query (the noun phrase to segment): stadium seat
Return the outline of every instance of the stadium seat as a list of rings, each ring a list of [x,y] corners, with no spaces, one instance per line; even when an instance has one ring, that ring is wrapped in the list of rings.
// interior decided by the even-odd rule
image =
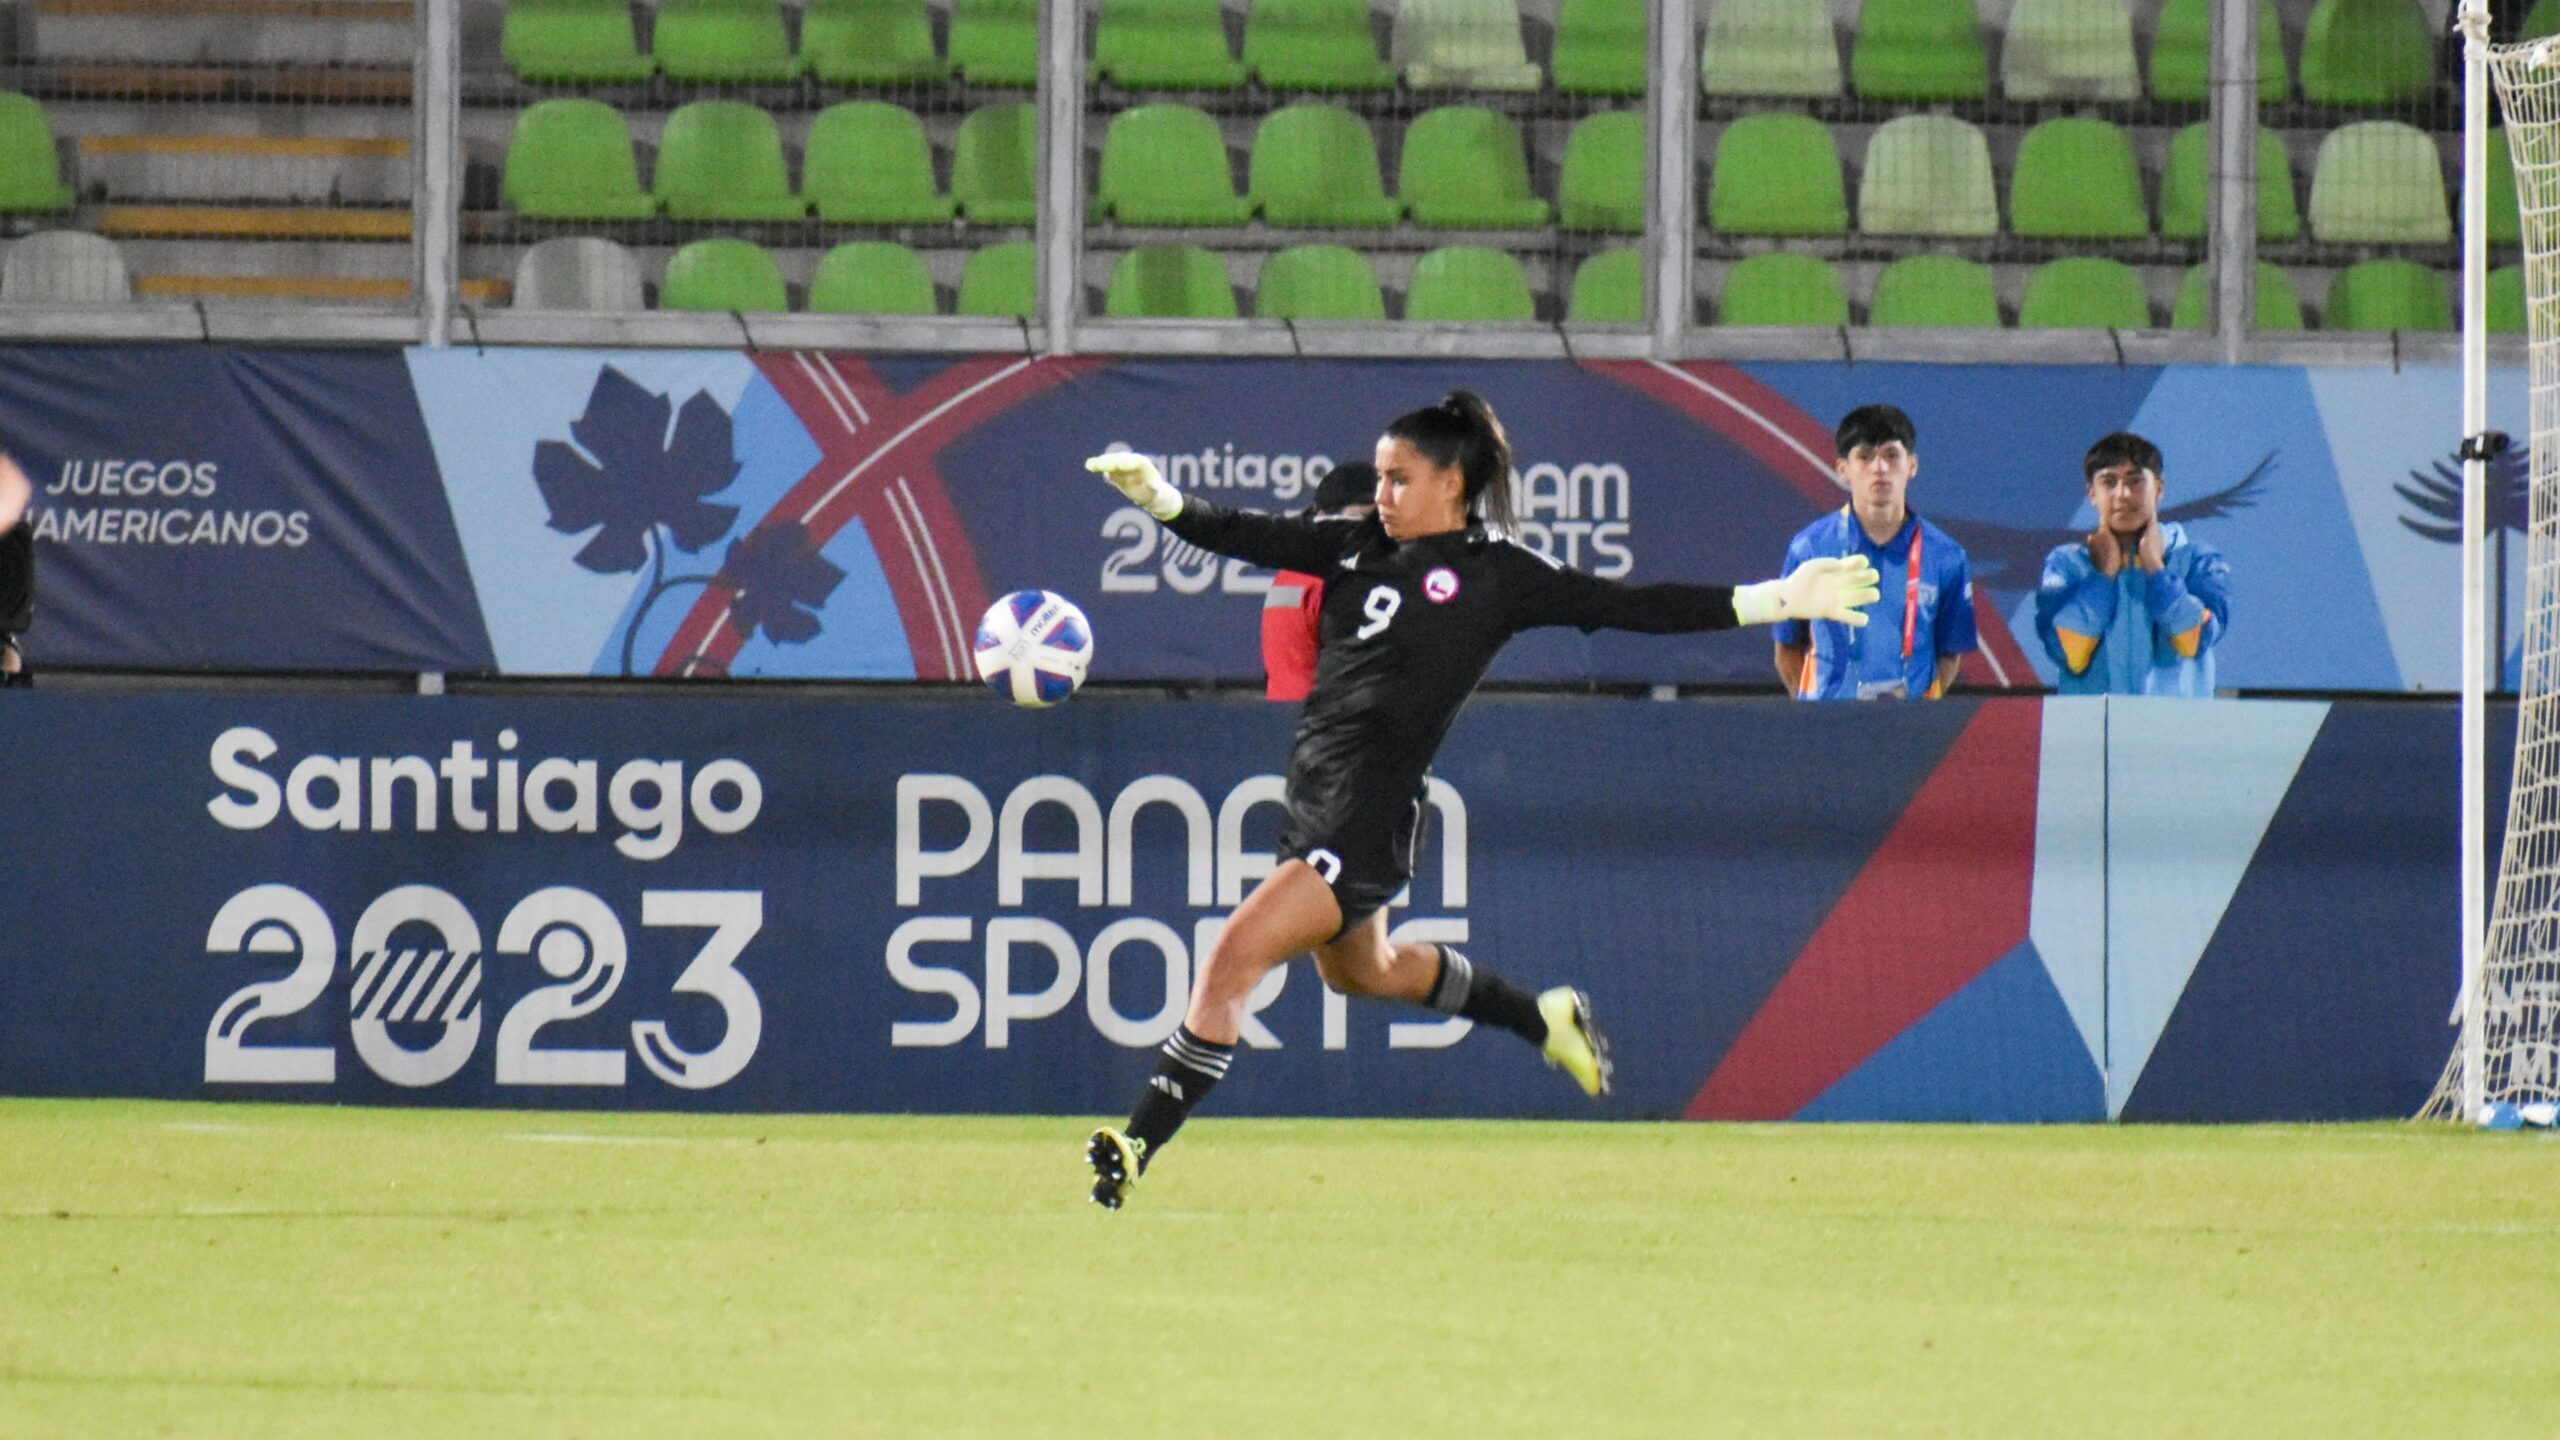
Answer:
[[[1408,285],[1405,309],[1406,320],[1436,322],[1529,322],[1535,320],[1535,308],[1520,261],[1507,252],[1477,246],[1449,246],[1428,252],[1417,261]]]
[[[1604,251],[1583,261],[1575,272],[1567,304],[1566,319],[1569,324],[1640,324],[1645,323],[1643,251],[1631,247]]]
[[[674,81],[723,84],[789,82],[804,72],[804,61],[791,51],[777,0],[662,0],[657,8],[652,50],[667,77]]]
[[[1114,318],[1169,318],[1230,319],[1239,318],[1233,290],[1224,262],[1214,253],[1195,245],[1144,246],[1124,254],[1116,265],[1106,294],[1106,314]]]
[[[2489,242],[2494,245],[2516,245],[2522,243],[2521,216],[2517,180],[2506,130],[2501,126],[2493,126],[2488,130],[2486,159],[2487,183],[2487,228]]]
[[[1368,321],[1385,320],[1386,313],[1382,289],[1368,259],[1359,252],[1334,243],[1292,246],[1271,256],[1261,269],[1255,300],[1255,314],[1265,319]]]
[[[1778,252],[1750,256],[1734,265],[1726,278],[1719,305],[1719,323],[1739,326],[1840,327],[1850,324],[1849,306],[1836,269],[1826,259],[1798,253]]]
[[[523,216],[547,219],[600,220],[635,219],[656,214],[658,200],[641,191],[633,143],[622,115],[607,104],[583,97],[542,100],[521,113],[515,122],[504,163],[501,193],[508,208]],[[5,97],[0,97],[0,133],[7,131]]]
[[[964,265],[954,311],[961,316],[989,318],[1029,318],[1036,312],[1038,256],[1034,243],[1025,241],[1003,243],[981,248],[970,255]]]
[[[1848,212],[1842,163],[1829,128],[1807,115],[1767,111],[1739,118],[1724,129],[1715,146],[1707,209],[1710,228],[1733,234],[1792,236],[1836,236],[1847,232]]]
[[[639,267],[628,249],[610,240],[586,236],[567,236],[544,240],[528,248],[518,262],[510,304],[523,309],[625,312],[645,309],[644,285]]]
[[[1550,206],[1532,193],[1521,134],[1509,118],[1481,106],[1453,105],[1430,109],[1415,119],[1406,132],[1399,169],[1399,191],[1416,224],[1433,228],[1495,229],[1540,226],[1548,222]]]
[[[103,236],[82,231],[48,231],[29,234],[8,244],[5,257],[0,259],[0,304],[90,304],[123,302],[132,299],[132,281],[116,242]]]
[[[1989,65],[1973,0],[1867,0],[1861,11],[1851,57],[1851,76],[1858,94],[1867,99],[1922,102],[1980,100],[1989,98]]]
[[[2450,242],[2454,233],[2442,173],[2442,158],[2431,135],[2402,121],[2379,120],[2351,123],[2327,134],[2319,147],[2309,198],[2308,217],[2313,238],[2328,243],[2429,244]]]
[[[2305,328],[2305,320],[2295,288],[2286,272],[2274,264],[2261,261],[2256,269],[2254,330],[2297,333]],[[2193,266],[2184,276],[2172,307],[2171,327],[2185,329],[2205,329],[2210,276],[2205,266]]]
[[[2529,309],[2522,266],[2510,265],[2493,270],[2486,278],[2486,305],[2485,328],[2489,333],[2522,335],[2528,332]],[[0,300],[7,297],[5,274],[0,272]]]
[[[686,244],[670,257],[660,291],[659,307],[663,310],[773,312],[788,310],[787,290],[774,258],[761,247],[736,238],[710,238]]]
[[[1991,236],[2000,228],[1987,141],[1978,127],[1949,115],[1916,114],[1897,117],[1877,129],[1870,141],[1860,186],[1859,227],[1869,234],[1887,235]]]
[[[2373,107],[2402,105],[2426,97],[2438,81],[2434,33],[2416,0],[2319,0],[2307,21],[2300,58],[2303,99],[2315,104]]]
[[[1039,0],[953,0],[948,40],[948,60],[961,79],[972,85],[1023,88],[1035,88],[1038,77],[1039,33]]]
[[[2002,324],[1993,277],[1987,266],[1958,257],[1942,255],[1916,255],[1893,261],[1879,273],[1869,311],[1869,324],[1878,327],[1996,327]]]
[[[1269,224],[1296,227],[1390,227],[1402,217],[1403,204],[1386,196],[1376,144],[1365,119],[1339,105],[1304,102],[1275,110],[1264,118],[1256,132],[1249,173],[1249,197]]]
[[[1037,112],[1031,102],[1008,102],[984,106],[969,113],[959,128],[954,145],[951,194],[963,217],[976,224],[1030,225],[1036,220]]]
[[[671,218],[706,220],[778,220],[803,218],[808,212],[807,202],[792,192],[778,127],[772,116],[757,106],[735,101],[710,100],[683,104],[668,117],[661,137],[653,190]]]
[[[2203,104],[2209,97],[2209,35],[2212,0],[2167,0],[2155,25],[2151,55],[2150,86],[2152,97],[2163,102]],[[2281,104],[2289,90],[2283,31],[2274,0],[2261,0],[2258,18],[2258,98],[2262,104]]]
[[[1647,81],[1648,12],[1645,0],[1563,0],[1556,17],[1551,74],[1560,93],[1615,96],[1639,96],[1645,92]]]
[[[2334,331],[2451,331],[2456,325],[2445,277],[2427,266],[2401,259],[2379,259],[2357,264],[2336,275],[2328,295],[2322,328]]]
[[[1376,91],[1394,88],[1395,70],[1380,62],[1365,0],[1253,0],[1244,25],[1243,61],[1265,87],[1276,90]]]
[[[2141,279],[2130,266],[2109,258],[2078,256],[2054,260],[2039,267],[2028,276],[2017,321],[2022,328],[2073,328],[2146,329],[2153,323]]]
[[[1112,119],[1102,145],[1095,209],[1123,224],[1155,226],[1232,226],[1245,224],[1252,214],[1252,202],[1237,195],[1224,139],[1216,121],[1193,106],[1154,103],[1125,110]]]
[[[1247,72],[1230,51],[1218,0],[1102,0],[1094,41],[1093,77],[1127,88],[1156,89],[1232,90],[1243,87]]]
[[[1708,16],[1700,64],[1701,87],[1713,96],[1831,98],[1841,94],[1842,76],[1838,44],[1824,0],[1717,0]]]
[[[872,86],[938,83],[949,79],[951,66],[935,52],[930,21],[922,0],[810,0],[801,23],[800,54],[818,80],[833,85]]]
[[[805,147],[803,192],[822,220],[843,223],[931,223],[951,220],[956,213],[956,203],[936,188],[928,143],[919,117],[901,106],[873,101],[853,101],[830,106],[813,120]]]
[[[1536,90],[1543,84],[1544,70],[1527,60],[1519,13],[1513,0],[1400,0],[1391,28],[1390,57],[1412,87],[1420,89]]]
[[[0,213],[49,213],[70,210],[76,201],[75,191],[61,177],[53,127],[40,103],[22,94],[0,90]]]
[[[2183,129],[2172,139],[2161,181],[2161,233],[2169,239],[2194,241],[2205,238],[2213,204],[2210,157],[2213,142],[2208,123],[2199,122]],[[2287,148],[2274,132],[2261,128],[2258,133],[2257,235],[2263,241],[2291,241],[2301,235],[2301,220]]]
[[[2135,53],[2131,10],[2124,0],[2017,0],[2010,13],[2001,52],[2002,89],[2006,99],[2034,101],[2133,101],[2142,95]]]
[[[644,81],[658,70],[656,60],[639,52],[633,14],[627,0],[510,0],[502,22],[501,53],[518,78],[536,84],[608,84]]]
[[[2021,139],[2012,174],[2010,218],[2012,232],[2024,237],[2106,240],[2130,240],[2149,236],[2151,229],[2143,195],[2141,172],[2128,134],[2110,122],[2086,117],[2064,117],[2039,123]]]
[[[920,316],[936,314],[938,304],[931,276],[922,257],[902,244],[872,241],[838,244],[822,258],[810,282],[807,309],[820,313]]]
[[[1646,198],[1646,118],[1640,110],[1622,110],[1591,115],[1577,124],[1570,134],[1563,157],[1557,204],[1559,224],[1568,230],[1639,234],[1644,230]]]

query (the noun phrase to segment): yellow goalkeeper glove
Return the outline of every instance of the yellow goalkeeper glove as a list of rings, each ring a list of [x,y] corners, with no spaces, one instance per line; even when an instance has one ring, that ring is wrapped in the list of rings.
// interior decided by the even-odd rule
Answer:
[[[1832,621],[1858,627],[1869,622],[1863,608],[1879,601],[1879,573],[1864,555],[1847,557],[1820,557],[1804,562],[1784,578],[1737,587],[1732,598],[1738,622],[1748,625],[1790,620]]]
[[[1133,503],[1159,521],[1169,521],[1181,512],[1184,502],[1183,494],[1165,480],[1156,466],[1147,456],[1129,452],[1113,452],[1089,458],[1085,463],[1087,469],[1101,475]]]

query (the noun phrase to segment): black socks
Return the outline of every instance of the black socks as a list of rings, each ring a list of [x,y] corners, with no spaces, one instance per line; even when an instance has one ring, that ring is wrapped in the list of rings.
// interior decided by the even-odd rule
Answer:
[[[1202,1040],[1185,1026],[1180,1027],[1163,1048],[1155,1071],[1132,1114],[1127,1132],[1129,1138],[1143,1142],[1141,1164],[1149,1163],[1182,1125],[1190,1112],[1225,1074],[1236,1046]]]
[[[1463,954],[1445,945],[1439,946],[1441,972],[1426,1003],[1433,1009],[1507,1030],[1536,1045],[1544,1045],[1549,1030],[1538,1008],[1536,996],[1491,971],[1477,969]]]

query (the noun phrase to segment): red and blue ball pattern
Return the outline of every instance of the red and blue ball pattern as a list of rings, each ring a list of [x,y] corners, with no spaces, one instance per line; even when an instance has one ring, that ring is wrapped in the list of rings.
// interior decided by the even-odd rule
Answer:
[[[975,655],[978,674],[1000,695],[1020,706],[1042,708],[1067,700],[1083,682],[1093,653],[1091,625],[1080,609],[1060,595],[1046,590],[1025,590],[1001,596],[986,610],[976,634]]]

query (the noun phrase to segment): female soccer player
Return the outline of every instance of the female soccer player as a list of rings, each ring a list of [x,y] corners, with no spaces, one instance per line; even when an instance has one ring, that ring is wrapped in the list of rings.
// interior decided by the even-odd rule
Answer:
[[[1810,559],[1784,579],[1735,588],[1695,583],[1618,584],[1565,568],[1510,539],[1511,444],[1490,406],[1464,390],[1392,422],[1376,445],[1376,511],[1363,519],[1311,519],[1228,509],[1175,490],[1144,455],[1113,453],[1086,464],[1187,542],[1259,565],[1326,575],[1317,666],[1288,765],[1280,863],[1238,907],[1194,980],[1185,1021],[1168,1042],[1125,1130],[1101,1128],[1088,1143],[1095,1202],[1114,1210],[1231,1062],[1248,998],[1268,970],[1310,949],[1325,982],[1342,993],[1423,1004],[1521,1035],[1595,1097],[1608,1091],[1611,1064],[1583,992],[1562,986],[1534,995],[1444,945],[1388,943],[1384,907],[1410,878],[1426,773],[1442,738],[1495,655],[1515,632],[1548,624],[1675,634],[1802,618],[1865,624],[1862,608],[1878,599],[1876,571],[1862,556]]]

